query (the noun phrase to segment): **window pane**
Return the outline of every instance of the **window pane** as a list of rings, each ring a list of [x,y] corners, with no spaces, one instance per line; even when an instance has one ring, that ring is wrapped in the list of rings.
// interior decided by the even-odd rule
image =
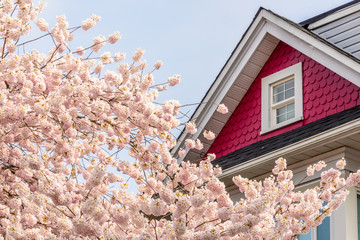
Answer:
[[[294,79],[292,79],[290,80],[285,82],[277,85],[273,87],[273,103],[277,103],[289,98],[293,97],[295,92],[294,89]]]
[[[294,111],[294,108],[295,104],[293,103],[290,104],[285,106],[287,106],[287,111]]]
[[[274,101],[273,99],[274,103],[277,103],[283,101],[285,99],[285,95],[284,92],[280,92],[282,93],[279,93],[274,96]]]
[[[277,116],[277,124],[282,122],[286,121],[286,115],[284,114],[285,115],[281,115]]]
[[[323,221],[322,224],[317,227],[317,240],[330,240],[330,217],[326,217]]]
[[[317,228],[317,240],[330,240],[330,217],[326,217],[322,222]],[[325,206],[329,203],[324,201],[323,206]],[[320,210],[321,214],[323,211],[324,210]]]
[[[293,103],[286,105],[280,108],[276,109],[276,122],[277,124],[285,121],[295,117],[295,110],[294,108],[295,104]]]
[[[285,91],[285,99],[290,98],[294,96],[294,88],[292,88]]]
[[[291,111],[287,113],[287,120],[288,120],[295,117],[295,112],[293,111]]]
[[[286,114],[287,110],[286,107],[288,106],[283,106],[285,107],[278,108],[277,111],[277,116]]]
[[[293,88],[294,88],[294,79],[292,79],[286,82],[285,83],[285,90],[287,90]]]
[[[274,87],[274,92],[275,94],[279,93],[284,92],[284,84],[281,84]]]

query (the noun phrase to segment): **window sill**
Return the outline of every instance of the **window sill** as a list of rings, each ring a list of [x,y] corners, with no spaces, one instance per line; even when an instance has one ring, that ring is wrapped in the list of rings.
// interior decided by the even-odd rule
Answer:
[[[296,122],[303,120],[303,116],[299,116],[294,118],[293,118],[271,127],[263,130],[263,128],[260,132],[260,135],[262,135],[270,132],[281,128]]]

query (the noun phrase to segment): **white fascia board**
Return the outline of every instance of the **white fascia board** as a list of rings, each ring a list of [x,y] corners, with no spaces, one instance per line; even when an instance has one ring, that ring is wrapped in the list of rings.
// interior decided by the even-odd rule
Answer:
[[[197,133],[191,136],[184,131],[178,139],[178,143],[172,150],[172,154],[175,154],[184,144],[186,138],[196,139],[201,134],[204,127],[213,115],[219,105],[222,101],[240,73],[266,34],[266,29],[262,27],[265,23],[262,17],[257,17],[254,22],[243,39],[237,47],[231,57],[223,68],[219,75],[203,100],[191,118],[196,119],[195,122],[199,124]],[[183,148],[186,150],[186,154],[184,158],[179,158],[179,162],[183,161],[190,149]]]
[[[353,83],[358,86],[360,86],[360,64],[356,61],[343,54],[337,50],[306,32],[294,26],[288,22],[280,18],[269,12],[265,11],[263,16],[268,20],[266,26],[267,31],[272,35],[318,62]]]
[[[346,8],[342,9],[319,20],[310,24],[309,23],[308,29],[312,30],[316,28],[320,27],[326,24],[330,23],[346,16],[354,13],[358,11],[360,11],[360,3],[357,3],[353,5]]]
[[[241,171],[253,168],[263,163],[272,161],[277,158],[281,157],[294,152],[301,151],[312,146],[312,145],[319,144],[327,142],[331,140],[335,140],[341,138],[360,132],[360,119],[358,119],[342,125],[335,128],[316,135],[285,147],[274,151],[251,160],[237,165],[227,169],[223,171],[222,175],[219,177],[222,178],[232,176]]]

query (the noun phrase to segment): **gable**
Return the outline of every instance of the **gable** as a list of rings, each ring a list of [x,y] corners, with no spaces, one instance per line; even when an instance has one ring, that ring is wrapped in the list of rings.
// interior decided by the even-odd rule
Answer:
[[[283,42],[280,42],[271,55],[252,84],[215,140],[208,151],[208,153],[214,153],[219,157],[226,155],[237,150],[255,143],[290,131],[328,116],[344,111],[360,104],[359,91],[359,87],[315,61],[311,58],[302,53]],[[261,79],[272,74],[291,66],[302,61],[303,89],[303,120],[297,122],[287,126],[261,135]]]
[[[185,155],[178,158],[180,162],[184,160],[191,161],[199,161],[205,154],[213,144],[214,140],[208,140],[204,138],[202,134],[204,130],[213,130],[217,136],[228,121],[231,115],[242,100],[244,95],[251,86],[280,41],[284,42],[323,66],[325,66],[333,72],[341,76],[357,86],[360,86],[360,60],[355,58],[321,38],[307,29],[299,25],[268,10],[260,8],[253,21],[234,50],[190,119],[198,126],[198,131],[193,135],[183,131],[178,138],[177,144],[171,151],[174,156],[178,156],[178,151],[182,148],[186,150]],[[187,149],[185,145],[186,138],[194,139],[200,139],[205,147],[201,150],[193,149]],[[215,111],[219,103],[224,103],[229,109],[229,114],[221,115]],[[296,112],[296,120],[300,120],[303,116],[298,116]],[[272,127],[266,131],[274,130]]]

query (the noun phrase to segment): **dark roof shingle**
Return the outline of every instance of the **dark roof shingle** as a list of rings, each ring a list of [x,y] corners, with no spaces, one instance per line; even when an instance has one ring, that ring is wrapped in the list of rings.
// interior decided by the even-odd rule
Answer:
[[[326,131],[341,125],[360,118],[360,105],[332,115],[331,115],[308,124],[293,130],[273,137],[262,141],[257,142],[247,146],[221,157],[213,161],[213,165],[220,165],[223,170],[234,166],[279,149],[283,148],[287,146],[308,138],[315,135]]]

